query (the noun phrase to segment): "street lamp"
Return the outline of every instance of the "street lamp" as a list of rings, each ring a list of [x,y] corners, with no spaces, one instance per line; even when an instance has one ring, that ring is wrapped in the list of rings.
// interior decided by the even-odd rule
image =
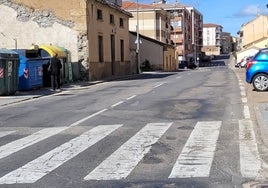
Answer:
[[[136,6],[137,16],[136,14],[137,20],[136,31],[137,35],[136,42],[137,47],[136,48],[136,52],[137,68],[137,73],[139,74],[141,73],[140,66],[140,61],[139,46],[140,42],[139,35],[139,15],[138,11],[139,9],[138,4],[138,0],[137,1]]]

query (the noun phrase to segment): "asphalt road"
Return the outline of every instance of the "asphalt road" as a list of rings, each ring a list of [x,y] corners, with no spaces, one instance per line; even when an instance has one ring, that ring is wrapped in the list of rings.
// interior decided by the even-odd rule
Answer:
[[[175,72],[149,73],[126,79],[102,83],[74,90],[64,90],[60,93],[50,95],[0,108],[0,187],[65,187],[90,187],[94,188],[113,187],[161,187],[165,188],[188,187],[240,187],[244,184],[266,176],[266,168],[260,157],[263,153],[258,151],[258,136],[255,140],[254,127],[256,121],[247,115],[252,112],[246,110],[250,103],[243,102],[243,96],[237,75],[230,65],[230,59],[219,59],[208,66],[193,70],[186,70]]]

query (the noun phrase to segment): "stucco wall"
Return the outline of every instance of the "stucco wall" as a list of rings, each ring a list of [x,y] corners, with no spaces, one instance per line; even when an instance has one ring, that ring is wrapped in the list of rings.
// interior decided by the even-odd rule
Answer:
[[[57,22],[53,20],[46,21],[51,26],[44,27],[40,27],[36,21],[33,20],[37,17],[30,17],[28,21],[19,21],[17,18],[17,13],[14,9],[4,5],[0,5],[0,17],[6,19],[1,19],[0,26],[0,47],[4,48],[15,49],[15,39],[17,42],[17,48],[20,49],[28,48],[34,44],[51,44],[60,46],[65,48],[71,51],[73,61],[78,61],[77,48],[77,32],[69,27]]]
[[[258,40],[264,37],[267,37],[268,35],[267,31],[268,29],[268,16],[259,15],[258,17],[257,17],[253,20],[242,26],[241,30],[243,31],[243,46],[247,46],[249,44],[253,43],[253,42]]]
[[[131,74],[132,73],[130,60],[129,47],[129,26],[128,21],[130,16],[121,12],[116,9],[98,1],[88,1],[88,33],[90,33],[88,37],[89,39],[89,51],[90,73],[89,78],[92,80],[97,80],[106,77]],[[99,36],[103,37],[103,62],[99,62],[99,49],[98,38]],[[121,61],[121,53],[120,40],[124,41],[124,59],[125,60]],[[114,48],[113,46],[114,54],[114,61],[112,64],[111,36],[114,36]],[[97,19],[97,10],[102,10],[102,19]],[[110,23],[110,15],[114,15],[114,23]],[[120,18],[123,19],[123,26],[120,26]]]
[[[148,60],[152,68],[156,70],[164,70],[164,57],[163,46],[162,46],[157,43],[152,42],[142,38],[140,38],[142,42],[139,47],[140,47],[139,51],[140,57],[140,62],[141,64],[147,60]],[[136,38],[137,37],[132,34],[130,34],[130,49],[136,49],[136,43],[135,45]]]
[[[62,1],[46,0],[48,1],[30,0],[0,0],[0,16],[6,19],[1,19],[0,26],[0,48],[28,48],[33,45],[48,44],[56,45],[67,49],[70,53],[70,61],[72,62],[74,79],[80,79],[81,75],[80,76],[81,71],[88,72],[88,42],[86,28],[87,30],[86,21],[86,8],[84,0],[76,1],[78,0],[68,0],[68,4]]]

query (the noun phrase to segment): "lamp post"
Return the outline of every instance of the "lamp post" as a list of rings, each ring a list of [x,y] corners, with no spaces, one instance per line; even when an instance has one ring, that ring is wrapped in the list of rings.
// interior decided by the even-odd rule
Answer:
[[[137,73],[139,74],[141,73],[140,66],[140,61],[139,46],[140,42],[139,35],[139,15],[138,11],[139,9],[138,4],[138,0],[137,0],[136,7],[137,15],[136,13],[137,20],[136,31],[137,35],[136,42],[137,47],[136,48],[136,52],[137,68]]]

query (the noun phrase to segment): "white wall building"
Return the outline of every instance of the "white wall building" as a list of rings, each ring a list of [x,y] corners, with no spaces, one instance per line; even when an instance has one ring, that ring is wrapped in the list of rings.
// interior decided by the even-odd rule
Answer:
[[[206,55],[220,55],[221,51],[221,40],[222,26],[216,24],[212,24],[211,23],[207,24],[203,24],[203,46],[202,51],[206,53]]]

